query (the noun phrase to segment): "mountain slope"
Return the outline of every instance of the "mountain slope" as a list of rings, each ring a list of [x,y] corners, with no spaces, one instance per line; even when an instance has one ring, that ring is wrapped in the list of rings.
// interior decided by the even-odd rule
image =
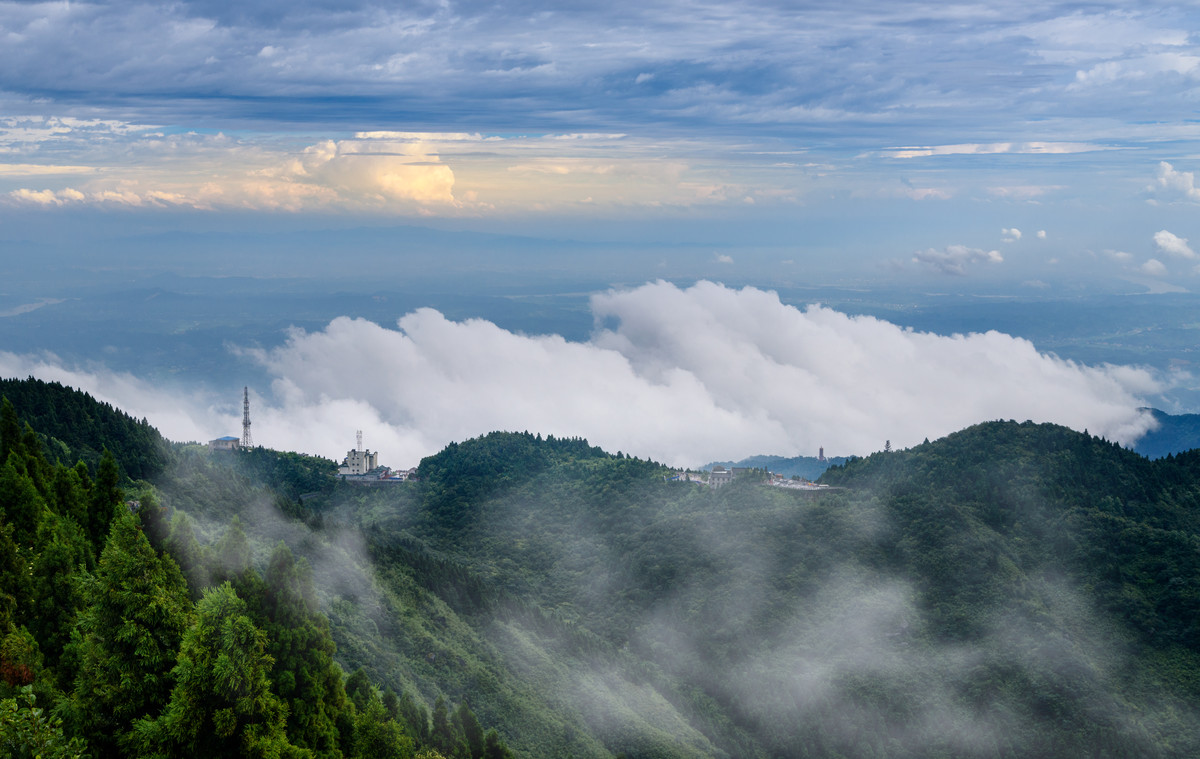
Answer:
[[[746,476],[718,490],[669,479],[657,463],[608,454],[582,441],[503,432],[461,442],[421,462],[421,482],[370,488],[336,482],[327,461],[261,450],[242,456],[213,456],[198,446],[175,446],[150,495],[176,516],[169,538],[156,511],[144,509],[145,532],[177,558],[194,592],[229,576],[253,608],[262,592],[249,567],[268,577],[283,543],[312,567],[311,605],[321,608],[342,667],[425,704],[465,703],[520,756],[634,757],[925,756],[1193,756],[1200,749],[1200,452],[1151,461],[1108,442],[1056,426],[992,422],[904,451],[881,453],[829,469],[822,480],[844,489],[812,493],[780,489]],[[0,514],[0,537],[31,516],[22,507]],[[40,593],[17,583],[14,594]]]

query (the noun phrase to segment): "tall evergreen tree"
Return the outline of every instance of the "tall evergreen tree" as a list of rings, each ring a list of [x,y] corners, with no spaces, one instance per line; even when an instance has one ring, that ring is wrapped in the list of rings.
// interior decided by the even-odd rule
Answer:
[[[447,757],[451,757],[460,742],[461,738],[453,723],[446,699],[440,694],[435,702],[432,719],[432,728],[429,740],[430,745],[440,753]]]
[[[90,554],[90,545],[82,530],[73,519],[47,511],[41,526],[38,541],[40,551],[32,563],[30,612],[25,622],[37,638],[50,667],[56,664],[70,638],[76,615],[82,606],[82,596],[77,579],[81,571],[85,571]]]
[[[273,673],[274,691],[287,704],[289,711],[287,731],[289,740],[298,746],[311,749],[319,757],[340,757],[338,718],[347,705],[342,673],[334,659],[336,651],[327,619],[317,611],[316,595],[307,561],[297,561],[282,541],[274,551],[264,578],[264,592],[261,612],[263,629],[269,637],[268,652],[276,661]]]
[[[6,395],[0,402],[0,465],[4,464],[14,449],[19,449],[20,443],[21,429],[15,408]]]
[[[128,734],[135,719],[156,714],[167,702],[172,684],[171,673],[184,632],[191,625],[192,609],[184,578],[171,557],[158,557],[140,529],[135,516],[124,510],[118,511],[94,576],[84,576],[82,584],[84,607],[77,621],[79,669],[69,708],[71,722],[99,757],[118,756],[118,739]]]
[[[27,608],[30,602],[32,580],[30,571],[29,550],[23,550],[13,538],[14,528],[0,516],[0,634],[17,621],[18,609]]]
[[[377,694],[372,693],[365,710],[359,714],[356,727],[355,756],[364,759],[410,759],[413,755],[414,748],[411,738],[405,734],[400,725],[390,717]]]
[[[60,464],[54,467],[51,477],[51,500],[56,513],[75,522],[82,530],[85,537],[90,537],[88,533],[88,509],[90,498],[90,478],[88,478],[86,466],[81,463],[73,469]],[[89,539],[89,551],[86,560],[89,570],[94,568],[95,554],[91,547]]]
[[[47,505],[30,476],[15,462],[18,457],[10,456],[0,469],[0,514],[14,529],[13,539],[22,545],[32,547],[35,543],[37,535],[37,528]]]
[[[177,511],[171,521],[171,526],[166,542],[166,549],[176,561],[186,577],[193,600],[199,600],[204,589],[210,585],[208,569],[203,559],[203,552],[195,535],[194,523],[186,513]]]
[[[478,720],[464,700],[459,705],[455,712],[454,718],[455,726],[469,748],[472,759],[479,759],[483,756],[485,745],[485,737],[483,729]]]
[[[268,674],[274,662],[266,651],[267,637],[248,617],[246,605],[228,582],[207,590],[196,608],[197,623],[187,631],[180,648],[178,663],[173,673],[176,683],[166,710],[156,719],[142,719],[137,726],[137,743],[142,755],[158,757],[298,757],[311,755],[286,741],[286,706],[271,692]]]
[[[105,539],[117,507],[123,503],[125,497],[119,486],[120,480],[120,471],[113,453],[105,448],[97,470],[95,481],[92,488],[92,497],[87,528],[93,544],[99,550],[105,545]]]
[[[214,585],[229,581],[237,585],[250,570],[252,554],[249,540],[243,528],[239,517],[234,516],[225,532],[209,552],[209,571]]]
[[[398,699],[397,707],[401,722],[406,728],[409,734],[417,745],[423,745],[428,743],[430,730],[430,717],[427,708],[417,700],[406,690]]]

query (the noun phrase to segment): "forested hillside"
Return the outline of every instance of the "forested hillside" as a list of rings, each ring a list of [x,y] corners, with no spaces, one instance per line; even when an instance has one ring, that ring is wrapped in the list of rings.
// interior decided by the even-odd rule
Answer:
[[[32,756],[37,740],[50,741],[47,756],[171,756],[175,755],[641,757],[1186,757],[1200,750],[1200,454],[1151,461],[1105,441],[1055,426],[993,421],[906,451],[883,453],[830,469],[823,480],[845,489],[815,493],[780,489],[746,477],[717,490],[670,479],[658,463],[604,452],[582,440],[500,432],[452,445],[421,463],[418,482],[368,488],[336,481],[330,461],[260,449],[229,454],[174,444],[160,473],[140,480],[122,479],[114,456],[70,467],[65,438],[24,428],[23,408],[6,405],[0,487],[0,713],[6,751]]]

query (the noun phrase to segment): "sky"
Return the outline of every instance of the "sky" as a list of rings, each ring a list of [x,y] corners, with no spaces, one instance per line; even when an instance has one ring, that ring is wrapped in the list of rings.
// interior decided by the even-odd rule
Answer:
[[[493,326],[496,339],[557,356],[565,379],[591,359],[618,359],[612,381],[587,391],[588,403],[539,404],[519,371],[509,384],[467,382],[460,393],[487,393],[548,428],[602,438],[604,445],[667,459],[807,452],[820,440],[865,454],[890,439],[918,441],[988,417],[1038,418],[1135,437],[1140,422],[1128,412],[1175,378],[1134,365],[1067,366],[1090,411],[1034,402],[1052,396],[1057,357],[1009,337],[1019,389],[964,392],[952,412],[930,411],[938,396],[910,393],[907,413],[839,399],[835,383],[887,398],[875,375],[818,374],[812,401],[780,412],[782,371],[804,366],[797,356],[779,359],[765,338],[728,334],[770,360],[746,359],[735,382],[705,373],[676,330],[677,310],[633,309],[633,302],[676,302],[700,324],[714,314],[780,335],[793,323],[838,318],[825,309],[779,303],[766,323],[757,298],[770,299],[780,277],[872,287],[902,282],[916,292],[958,292],[993,286],[1052,295],[1105,284],[1138,293],[1191,293],[1200,281],[1197,99],[1200,94],[1200,9],[1189,3],[912,3],[908,2],[712,3],[297,2],[54,3],[0,2],[0,213],[0,310],[9,320],[62,299],[34,274],[105,271],[115,288],[147,267],[128,250],[151,244],[154,265],[192,276],[331,277],[347,266],[345,249],[332,256],[322,234],[340,230],[431,230],[507,241],[482,267],[500,270],[524,240],[558,246],[532,267],[567,268],[610,255],[611,268],[581,296],[598,327],[584,341]],[[301,354],[329,335],[413,345],[438,324],[469,341],[489,324],[411,308],[367,325],[351,317],[256,345],[231,344],[229,361],[255,364],[273,383],[257,391],[283,418],[293,402],[341,419],[329,403],[362,405],[352,424],[371,426],[404,458],[487,428],[420,416],[375,394],[340,395]],[[883,343],[946,356],[943,363],[915,365],[898,385],[918,388],[929,365],[960,388],[980,387],[961,356],[992,338],[935,334],[925,344],[899,327]],[[637,383],[636,402],[695,418],[738,450],[698,444],[686,425],[659,433],[612,421],[622,382]],[[5,366],[114,378],[129,370],[96,354],[83,365],[0,345]],[[471,407],[440,368],[427,374],[429,407]],[[197,411],[167,434],[226,434],[199,400]],[[861,349],[864,324],[845,317],[829,356]],[[287,252],[258,253],[257,239],[292,234]],[[819,433],[796,433],[796,425],[824,414]],[[475,414],[493,423],[518,426],[514,418]],[[654,312],[652,322],[634,330],[635,315]],[[120,401],[143,404],[151,387]]]

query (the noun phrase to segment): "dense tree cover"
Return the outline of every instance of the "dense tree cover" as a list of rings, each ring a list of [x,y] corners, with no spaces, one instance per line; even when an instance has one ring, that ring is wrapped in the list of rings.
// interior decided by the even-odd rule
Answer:
[[[98,465],[104,448],[112,451],[127,476],[133,479],[149,479],[163,472],[171,461],[170,444],[145,419],[137,420],[106,403],[98,402],[88,394],[56,383],[29,378],[24,380],[0,379],[0,397],[7,398],[14,408],[16,416],[46,438],[45,454],[50,461],[72,465],[77,461],[83,461],[93,469]],[[6,436],[0,429],[0,438]]]
[[[281,452],[261,447],[239,449],[229,456],[217,460],[231,463],[241,475],[255,481],[263,483],[290,500],[297,500],[301,495],[325,490],[333,484],[337,473],[337,465],[334,461],[320,457],[288,452]]]
[[[275,463],[259,448],[245,468],[231,461],[202,462],[198,447],[179,447],[180,472],[164,471],[154,484],[122,478],[119,460],[105,447],[92,470],[83,460],[71,468],[46,456],[55,441],[22,427],[12,404],[4,402],[0,416],[0,710],[0,753],[6,756],[80,757],[262,756],[281,757],[440,757],[429,741],[428,712],[406,691],[402,698],[365,680],[361,708],[347,699],[328,620],[321,612],[308,561],[296,558],[285,543],[276,544],[260,576],[254,555],[258,547],[235,516],[202,544],[196,522],[176,507],[184,502],[205,519],[253,513],[251,501],[274,514],[274,504],[291,504],[287,496],[248,479],[253,473],[278,480],[284,492],[299,492],[315,483],[331,486],[322,460],[281,453]],[[471,728],[479,724],[472,715],[461,723]]]
[[[1186,454],[1152,462],[1105,441],[1050,425],[991,423],[909,451],[891,451],[833,469],[825,480],[848,489],[811,496],[740,481],[717,491],[662,479],[662,470],[646,462],[607,456],[574,457],[541,450],[530,467],[495,461],[496,435],[456,445],[451,458],[470,462],[476,445],[490,470],[506,472],[503,487],[475,489],[480,499],[459,504],[464,518],[446,520],[446,488],[426,482],[405,492],[373,493],[356,501],[378,561],[438,596],[486,637],[508,669],[556,689],[557,705],[500,693],[479,693],[481,708],[521,723],[539,709],[575,707],[574,740],[543,735],[529,741],[539,754],[588,753],[586,736],[597,736],[607,750],[631,755],[998,756],[1186,756],[1198,749],[1194,703],[1200,698],[1196,632],[1200,561],[1198,535],[1200,456]]]
[[[0,719],[23,725],[17,755],[41,742],[64,755],[442,756],[895,756],[1191,756],[1200,753],[1200,453],[1149,461],[1104,440],[1049,425],[991,422],[909,450],[892,450],[830,469],[824,480],[845,489],[815,495],[777,489],[746,478],[716,490],[669,480],[655,463],[603,452],[583,442],[503,432],[460,443],[422,462],[420,482],[369,489],[325,479],[322,462],[255,449],[254,459],[212,455],[199,446],[176,446],[173,466],[148,482],[123,479],[117,457],[79,466],[48,456],[49,438],[33,433],[14,412],[0,417]]]

